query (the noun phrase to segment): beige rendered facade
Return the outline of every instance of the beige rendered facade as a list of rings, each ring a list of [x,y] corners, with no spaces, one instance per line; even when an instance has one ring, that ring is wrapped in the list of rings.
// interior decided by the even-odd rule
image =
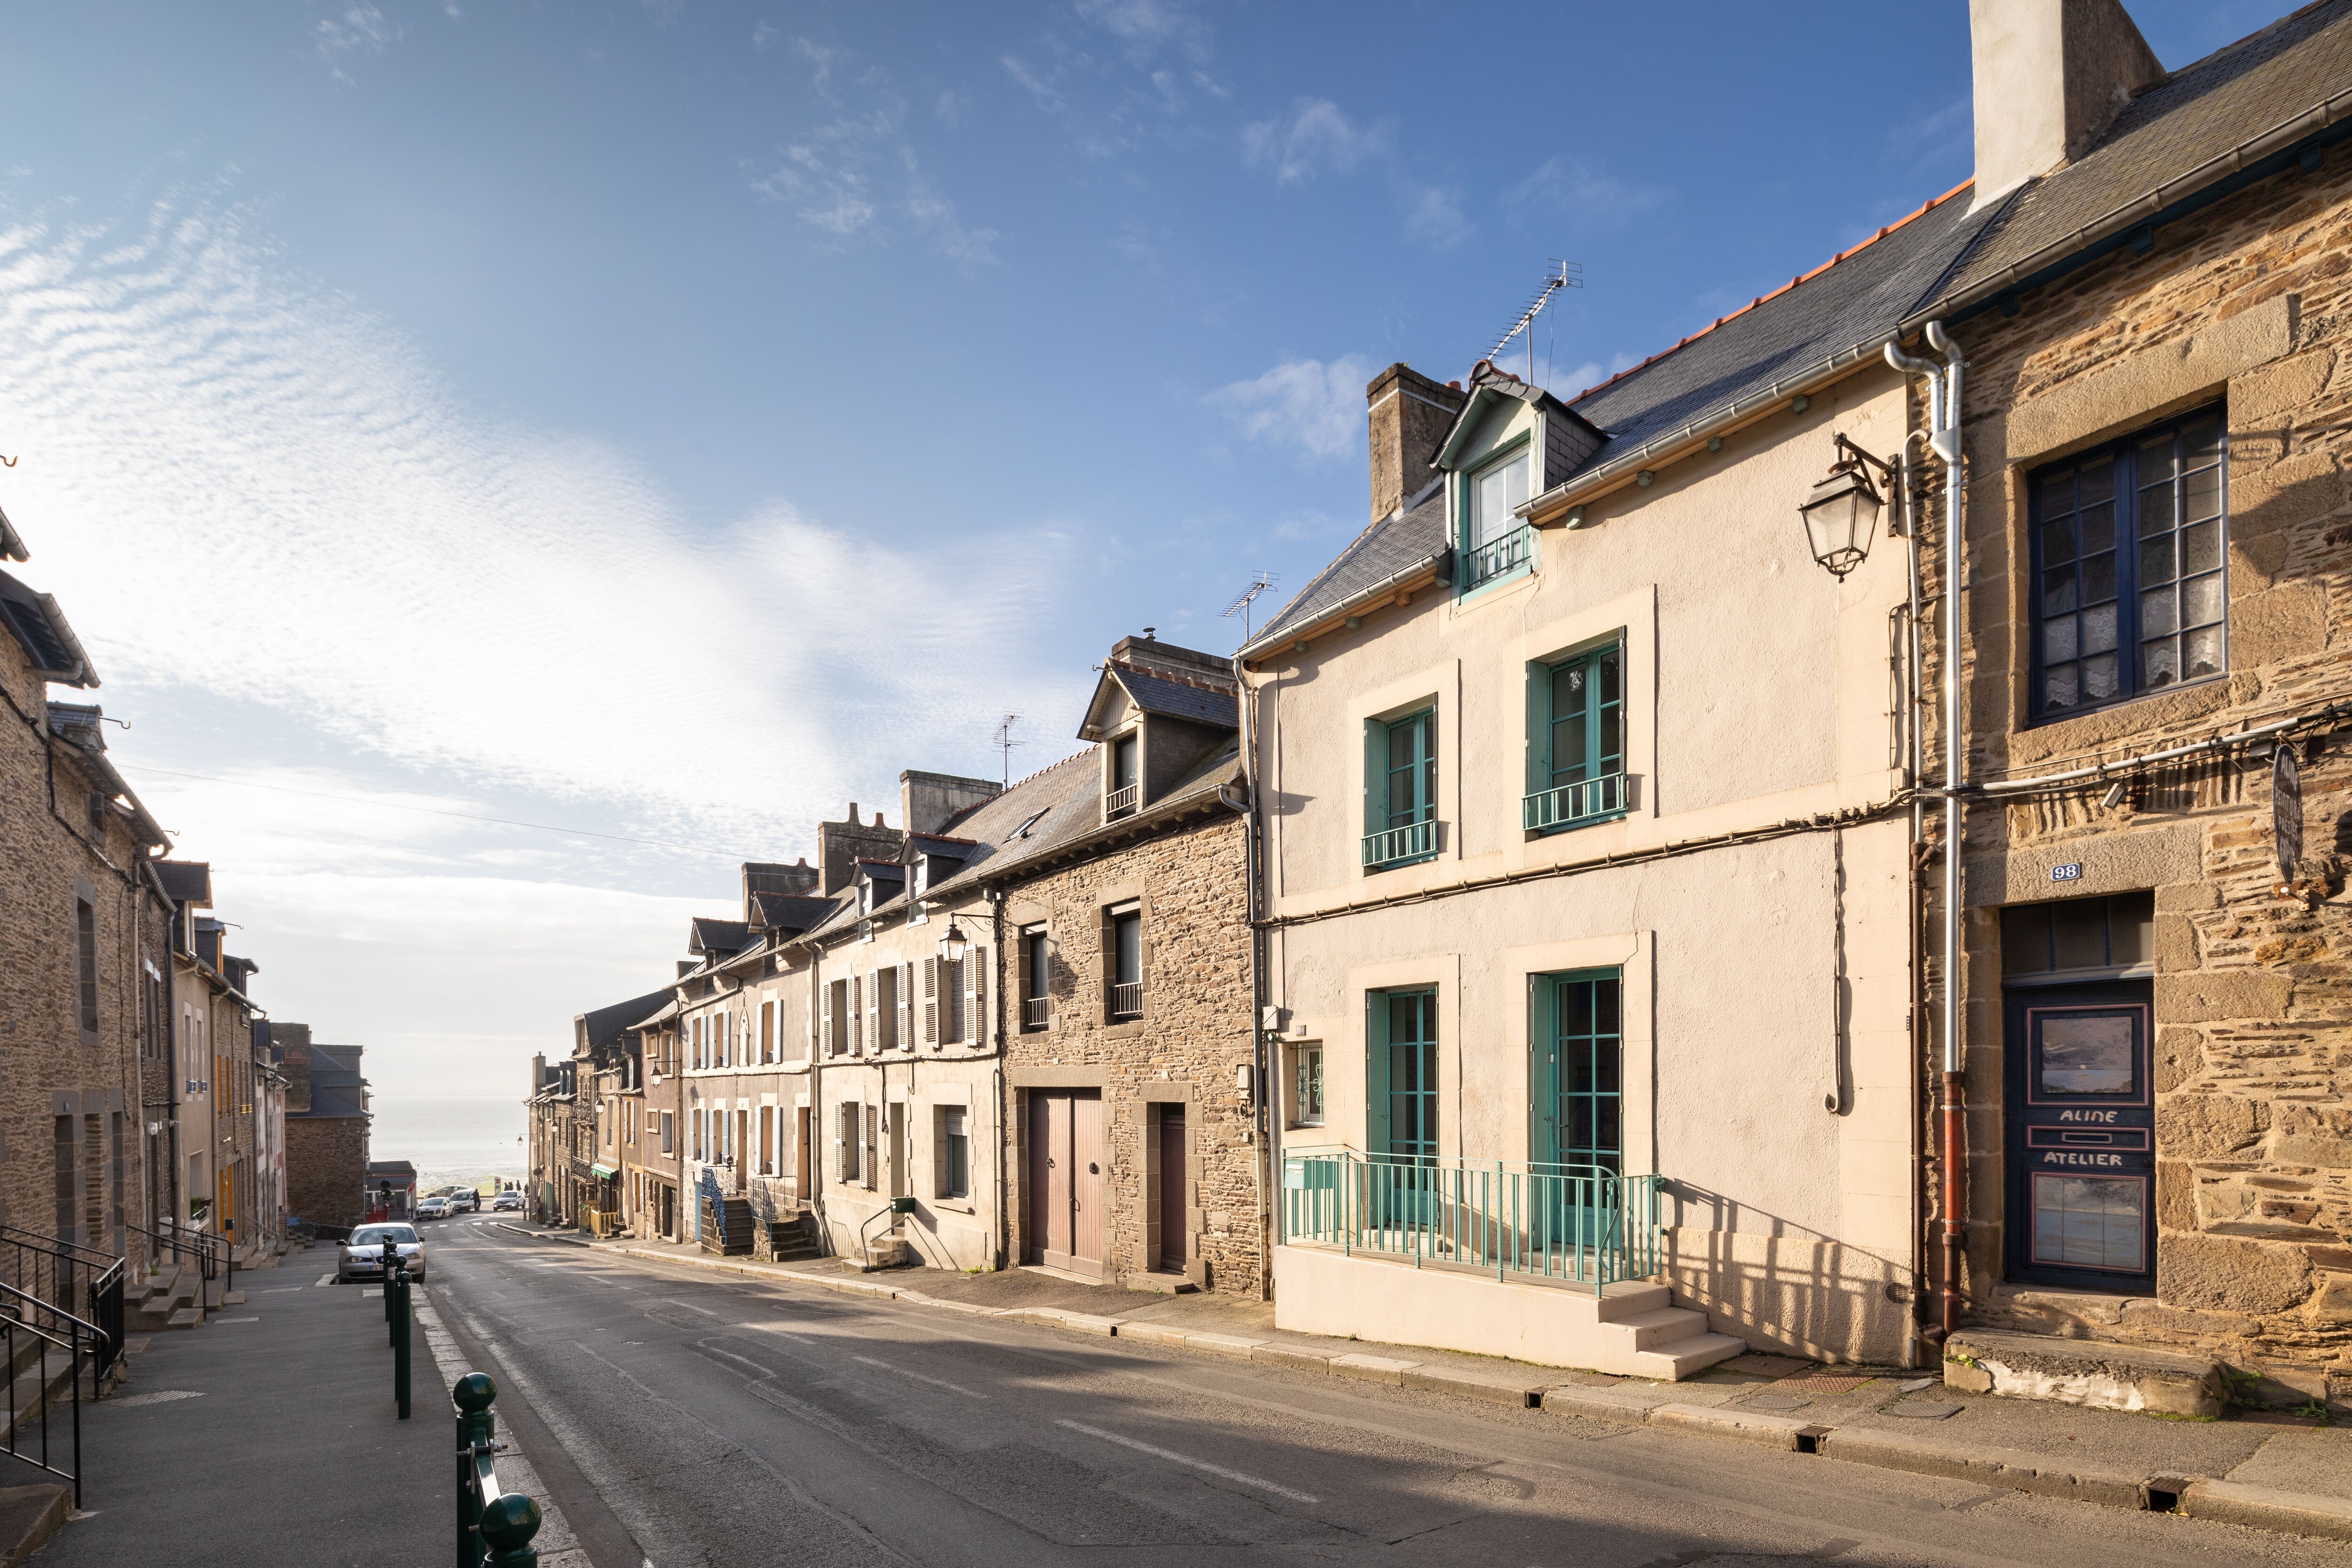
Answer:
[[[1375,596],[1318,616],[1315,588],[1250,647],[1270,923],[1267,1000],[1280,1034],[1276,1111],[1290,1199],[1318,1151],[1398,1157],[1505,1178],[1580,1165],[1661,1177],[1663,1270],[1685,1315],[1644,1335],[1614,1331],[1559,1280],[1474,1266],[1459,1235],[1435,1268],[1288,1232],[1275,1262],[1277,1322],[1304,1330],[1440,1343],[1559,1364],[1652,1371],[1661,1344],[1695,1366],[1755,1342],[1840,1361],[1909,1358],[1916,1121],[1906,1018],[1911,984],[1902,713],[1889,678],[1889,612],[1907,596],[1903,551],[1883,549],[1841,583],[1813,565],[1790,507],[1831,461],[1837,432],[1878,453],[1902,444],[1906,406],[1899,377],[1875,369],[1737,432],[1711,462],[1692,464],[1486,553],[1494,579],[1471,585],[1462,528],[1480,479],[1500,462],[1531,463],[1512,500],[1546,490],[1593,442],[1577,414],[1485,366],[1467,395],[1396,368],[1371,385],[1375,462],[1418,493],[1375,498],[1377,533],[1421,524],[1425,538]],[[1547,765],[1557,679],[1561,704],[1607,702]],[[1606,1059],[1562,1066],[1569,1009],[1589,1003],[1612,1014],[1577,1036]],[[1422,1061],[1400,1068],[1385,1008],[1412,996]],[[1436,423],[1382,418],[1382,401],[1467,409]],[[1590,781],[1559,797],[1570,750],[1591,745]],[[1421,798],[1385,809],[1406,778]],[[1591,819],[1530,827],[1544,813]]]

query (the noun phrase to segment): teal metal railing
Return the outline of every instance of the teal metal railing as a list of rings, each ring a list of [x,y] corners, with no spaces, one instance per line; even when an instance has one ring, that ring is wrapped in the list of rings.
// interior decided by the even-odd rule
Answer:
[[[1435,821],[1428,820],[1366,835],[1360,842],[1361,864],[1367,868],[1429,856],[1435,851]]]
[[[1522,524],[1495,539],[1465,550],[1463,555],[1463,587],[1465,591],[1509,574],[1531,561],[1534,530],[1531,525]]]
[[[1572,826],[1621,815],[1629,807],[1627,778],[1622,772],[1523,796],[1523,827],[1529,832]]]
[[[1652,1278],[1659,1270],[1661,1178],[1654,1174],[1623,1175],[1601,1166],[1415,1158],[1339,1150],[1288,1154],[1284,1161],[1283,1238],[1424,1264],[1446,1264],[1492,1271],[1498,1280],[1513,1275],[1590,1284],[1595,1296],[1612,1281]]]

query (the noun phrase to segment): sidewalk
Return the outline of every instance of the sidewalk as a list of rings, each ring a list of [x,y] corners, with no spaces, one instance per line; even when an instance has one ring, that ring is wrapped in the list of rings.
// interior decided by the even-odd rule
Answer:
[[[590,1239],[574,1232],[516,1224],[515,1232],[625,1256],[783,1283],[798,1283],[965,1314],[995,1316],[1315,1374],[1383,1383],[1432,1396],[1538,1407],[1564,1417],[1642,1425],[2134,1510],[2154,1508],[2280,1531],[2352,1542],[2352,1427],[2320,1427],[2268,1416],[2206,1421],[2003,1398],[1950,1390],[1932,1373],[1819,1363],[1754,1352],[1675,1384],[1451,1352],[1276,1331],[1271,1305],[1202,1293],[1138,1292],[1032,1268],[977,1276],[914,1268],[865,1274],[835,1258],[782,1265],[712,1256],[691,1245]]]
[[[84,1509],[41,1552],[44,1568],[150,1562],[227,1568],[261,1558],[322,1564],[441,1562],[451,1552],[453,1424],[443,1384],[419,1335],[412,1372],[412,1420],[397,1420],[382,1299],[357,1287],[317,1283],[335,1267],[331,1248],[291,1252],[275,1267],[237,1274],[246,1305],[228,1308],[199,1328],[152,1334],[130,1357],[128,1383],[83,1410]]]

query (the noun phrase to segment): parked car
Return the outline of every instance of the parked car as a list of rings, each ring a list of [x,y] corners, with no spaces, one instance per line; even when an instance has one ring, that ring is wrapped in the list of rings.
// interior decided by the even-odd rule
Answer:
[[[525,1207],[521,1193],[511,1191],[502,1191],[496,1195],[491,1205],[492,1212],[520,1212]]]
[[[388,1240],[394,1244],[399,1258],[404,1260],[412,1280],[421,1281],[425,1277],[426,1262],[423,1243],[413,1225],[379,1223],[361,1226],[339,1247],[337,1278],[339,1282],[382,1279],[384,1244]]]
[[[478,1212],[480,1206],[478,1194],[467,1188],[451,1194],[449,1200],[449,1213],[454,1214],[467,1212]]]
[[[450,1212],[449,1200],[439,1196],[425,1198],[417,1206],[415,1217],[418,1222],[446,1217]]]

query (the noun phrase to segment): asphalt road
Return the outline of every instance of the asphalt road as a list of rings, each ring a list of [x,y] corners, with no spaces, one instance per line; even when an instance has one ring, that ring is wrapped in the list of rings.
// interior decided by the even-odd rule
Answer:
[[[1655,1568],[1797,1561],[1854,1564],[2352,1564],[2352,1550],[2173,1517],[2132,1513],[1685,1436],[1464,1404],[1437,1394],[1328,1379],[802,1287],[772,1287],[514,1236],[486,1216],[438,1223],[427,1232],[435,1304],[460,1344],[501,1383],[500,1407],[599,1568],[773,1564],[1118,1564],[1121,1568],[1347,1563]]]

